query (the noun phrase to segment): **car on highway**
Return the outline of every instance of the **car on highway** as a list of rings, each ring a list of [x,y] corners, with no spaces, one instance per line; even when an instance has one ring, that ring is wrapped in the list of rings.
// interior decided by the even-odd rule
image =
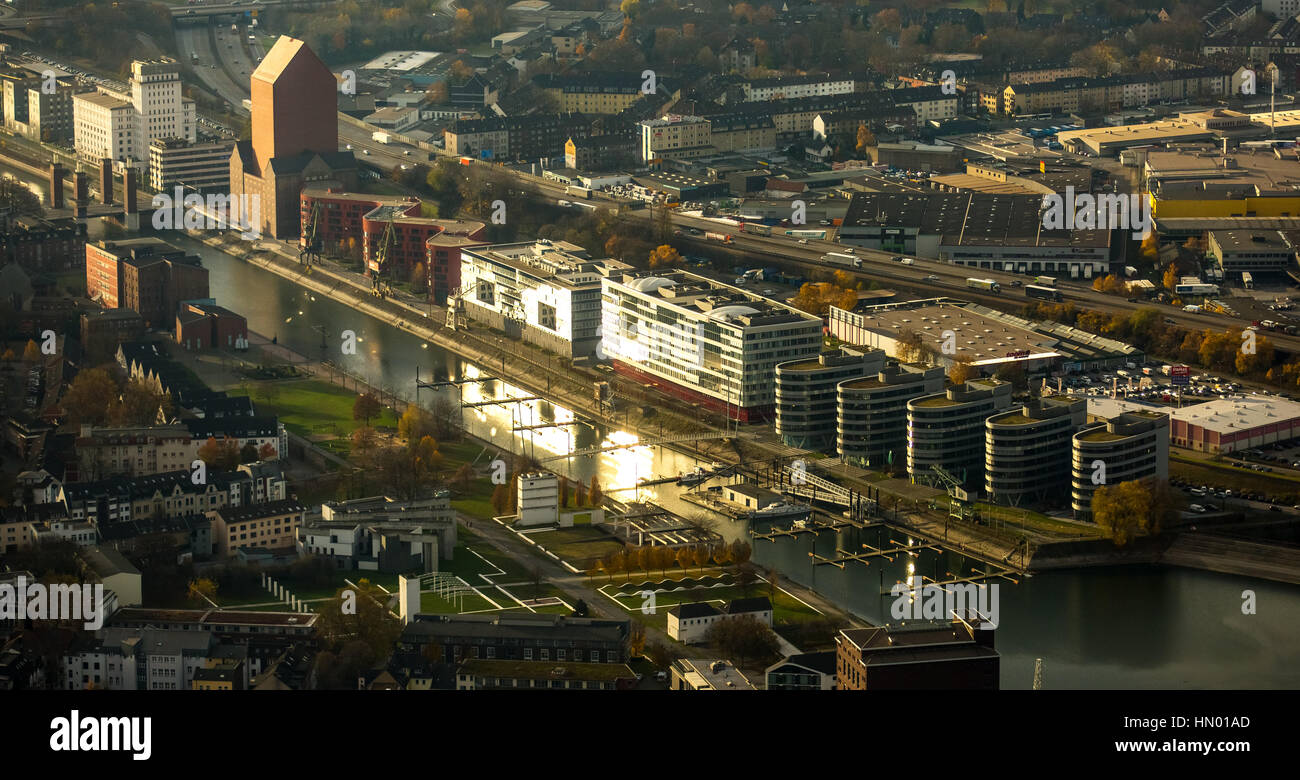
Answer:
[[[1019,280],[1012,280],[1008,282],[1008,287],[1019,287],[1023,286],[1023,282]]]
[[[799,244],[808,244],[809,242],[807,238],[800,238],[798,241]]]
[[[892,262],[901,262],[905,258],[901,256],[893,256],[891,259]]]
[[[362,151],[364,155],[370,155],[370,150],[368,149],[363,149]]]
[[[926,277],[926,281],[933,282],[937,282],[941,280],[937,275],[931,274]]]
[[[350,143],[346,145],[346,150],[353,150],[353,147]]]
[[[855,252],[855,248],[851,247],[846,247],[845,249],[844,247],[844,252],[848,254],[854,254]]]
[[[410,150],[404,150],[403,154],[406,156],[410,156],[411,152]]]

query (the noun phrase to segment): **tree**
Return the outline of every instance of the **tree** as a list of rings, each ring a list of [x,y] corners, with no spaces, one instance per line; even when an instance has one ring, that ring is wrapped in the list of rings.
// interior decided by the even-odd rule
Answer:
[[[149,425],[156,422],[161,409],[164,418],[169,418],[174,410],[170,394],[161,394],[154,392],[153,388],[140,379],[131,379],[122,389],[116,404],[110,404],[109,421],[112,425],[125,426]]]
[[[337,646],[346,642],[358,641],[371,652],[373,658],[387,657],[401,632],[401,623],[391,615],[385,605],[390,595],[363,578],[357,582],[358,588],[340,588],[335,596],[320,609],[316,625],[318,635],[330,646]]]
[[[1174,291],[1179,282],[1179,274],[1177,264],[1171,263],[1166,269],[1162,277],[1162,283],[1165,288],[1170,291]]]
[[[590,483],[588,495],[588,500],[592,507],[599,508],[603,500],[603,492],[597,476],[593,474]]]
[[[707,631],[705,637],[707,642],[717,650],[720,656],[733,659],[738,666],[745,666],[747,661],[767,661],[776,659],[780,649],[780,645],[775,635],[769,627],[751,615],[742,615],[715,622]]]
[[[101,425],[108,421],[110,405],[118,398],[119,392],[118,385],[106,370],[98,368],[80,371],[61,400],[69,424],[75,426],[82,424]]]
[[[427,99],[433,104],[443,104],[448,102],[449,98],[449,91],[446,81],[440,81],[431,85],[425,94]]]
[[[794,297],[788,303],[793,307],[818,316],[826,316],[831,305],[850,311],[857,303],[858,295],[855,290],[846,289],[826,282],[814,283],[809,282],[802,285]]]
[[[742,567],[749,562],[752,554],[752,548],[749,543],[742,540],[736,540],[732,542],[730,549],[730,560],[732,564],[738,567]]]
[[[669,245],[664,244],[659,246],[650,253],[649,258],[649,267],[653,269],[656,268],[671,267],[680,264],[681,260],[681,256],[677,249]]]
[[[268,442],[262,444],[258,449],[257,455],[259,460],[272,460],[277,458],[278,453],[275,445]]]
[[[43,354],[37,344],[34,340],[29,339],[24,349],[23,358],[23,362],[34,363],[39,362],[43,360]]]
[[[953,362],[948,371],[948,375],[951,382],[956,385],[961,385],[971,379],[976,378],[980,375],[979,369],[974,366],[972,358],[966,354],[959,354],[953,358]]]
[[[865,157],[869,147],[876,146],[876,139],[865,122],[859,124],[856,137],[856,149],[860,156]]]
[[[506,514],[509,503],[509,490],[507,485],[500,484],[495,486],[490,499],[490,505],[497,516],[502,516]]]
[[[39,217],[43,212],[40,199],[20,181],[11,177],[0,177],[0,211],[8,211],[14,216],[30,215]]]
[[[242,446],[239,451],[239,463],[251,463],[258,460],[258,448],[253,442],[249,441]]]
[[[1122,482],[1117,486],[1101,485],[1093,494],[1090,505],[1094,522],[1106,531],[1117,547],[1125,546],[1141,523],[1143,514],[1150,501],[1145,494],[1145,490],[1139,481]]]
[[[693,557],[692,550],[688,547],[684,546],[676,549],[675,556],[678,566],[684,571],[688,569],[693,562]]]
[[[424,409],[414,404],[409,404],[398,422],[398,436],[410,442],[415,442],[426,436],[433,435],[435,427],[433,417]]]
[[[219,440],[210,436],[204,444],[200,446],[197,452],[198,458],[204,462],[208,467],[221,471],[232,471],[240,464],[240,451],[237,439],[225,437]]]
[[[376,432],[372,427],[366,426],[356,428],[352,432],[350,438],[353,449],[360,455],[364,455],[372,451],[376,445]]]
[[[370,419],[379,415],[382,411],[382,407],[377,398],[368,392],[357,395],[353,408],[353,419],[363,421],[368,427]]]
[[[637,621],[631,621],[629,625],[628,644],[629,654],[632,658],[642,656],[645,650],[646,642],[646,633],[645,626]]]
[[[701,544],[697,544],[691,548],[693,560],[696,567],[703,567],[709,562],[711,555],[709,548],[705,545]]]
[[[568,478],[560,474],[559,479],[559,503],[561,508],[568,508],[570,499],[570,487]]]
[[[208,602],[215,600],[218,589],[218,585],[214,580],[205,578],[198,578],[190,581],[188,588],[188,598],[199,603],[206,608]]]

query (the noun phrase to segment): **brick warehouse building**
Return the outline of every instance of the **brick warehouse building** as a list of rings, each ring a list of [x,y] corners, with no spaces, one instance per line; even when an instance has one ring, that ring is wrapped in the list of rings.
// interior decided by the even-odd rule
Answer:
[[[261,233],[279,239],[297,238],[301,227],[299,195],[305,183],[328,184],[345,189],[357,187],[357,164],[351,151],[338,151],[337,84],[333,74],[302,40],[281,36],[251,76],[251,140],[237,142],[230,159],[231,196],[246,195],[260,197]]]
[[[247,340],[247,324],[244,317],[220,306],[203,303],[187,303],[182,305],[176,319],[176,343],[188,350],[198,351],[217,348],[233,349]]]
[[[417,199],[350,193],[328,188],[314,187],[303,190],[300,197],[302,232],[300,243],[305,243],[315,215],[315,236],[321,247],[340,247],[350,238],[358,239],[368,276],[380,275],[388,280],[407,280],[417,264],[424,263],[430,298],[439,303],[460,286],[460,249],[487,245],[486,226],[478,221],[433,219],[421,216],[421,203]],[[393,236],[384,268],[380,268],[378,258],[391,221]]]
[[[179,306],[183,301],[209,298],[208,271],[201,264],[197,256],[187,256],[184,252],[157,238],[140,238],[127,240],[88,243],[85,248],[87,297],[108,309],[125,308],[139,313],[150,327],[165,328],[172,326]]]

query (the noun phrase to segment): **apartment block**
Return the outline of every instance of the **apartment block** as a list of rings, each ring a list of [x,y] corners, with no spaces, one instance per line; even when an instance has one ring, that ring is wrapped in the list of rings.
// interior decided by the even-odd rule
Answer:
[[[227,508],[207,511],[207,516],[211,520],[214,552],[218,557],[225,558],[242,548],[262,548],[270,550],[295,547],[297,529],[302,523],[306,507],[292,498],[260,504],[254,504],[236,508]]]
[[[86,244],[86,266],[87,296],[107,308],[126,308],[138,312],[151,328],[169,328],[173,326],[179,305],[184,301],[209,298],[208,273],[197,256],[190,256],[155,237],[101,242]]]
[[[521,661],[574,662],[625,664],[630,659],[627,644],[630,627],[627,621],[540,614],[500,614],[491,615],[419,615],[405,626],[397,643],[398,652],[436,653],[433,660],[452,664],[475,659]]]
[[[661,118],[641,121],[638,125],[639,144],[638,149],[638,161],[645,163],[664,158],[687,159],[715,152],[711,139],[711,125],[708,119],[696,116],[669,115]]]

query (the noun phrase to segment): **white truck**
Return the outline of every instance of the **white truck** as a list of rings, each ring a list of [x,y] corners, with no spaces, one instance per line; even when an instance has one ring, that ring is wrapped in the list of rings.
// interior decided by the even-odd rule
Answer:
[[[382,144],[387,144],[391,142],[391,137],[388,132],[378,131],[372,132],[372,140]]]
[[[862,264],[862,259],[849,254],[831,252],[822,256],[821,261],[828,264],[855,267],[861,268]]]

